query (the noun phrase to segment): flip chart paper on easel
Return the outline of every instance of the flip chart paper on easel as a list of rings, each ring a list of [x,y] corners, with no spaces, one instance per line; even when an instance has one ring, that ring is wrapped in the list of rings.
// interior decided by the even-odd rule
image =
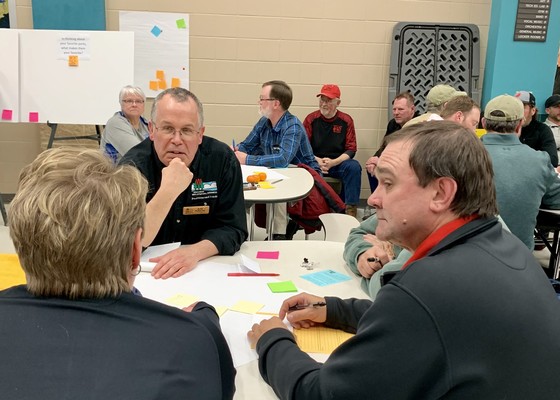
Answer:
[[[134,76],[134,85],[140,87],[148,97],[154,97],[162,90],[168,87],[177,87],[179,82],[181,87],[189,89],[190,53],[189,35],[190,37],[189,14],[179,13],[127,11],[119,11],[119,30],[134,32],[135,41],[134,48],[135,55]],[[150,81],[157,81],[158,85],[156,91],[150,86]],[[165,71],[165,76],[154,75],[155,71]],[[172,77],[179,80],[175,82]]]

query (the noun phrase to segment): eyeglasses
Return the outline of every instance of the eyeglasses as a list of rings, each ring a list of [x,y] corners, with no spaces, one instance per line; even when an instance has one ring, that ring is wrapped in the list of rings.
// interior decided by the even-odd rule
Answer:
[[[181,137],[192,137],[199,133],[201,131],[194,130],[193,128],[185,127],[180,129],[176,129],[172,126],[168,126],[158,127],[154,125],[156,130],[159,131],[165,135],[170,136],[174,136],[177,131]]]
[[[320,103],[327,103],[325,104],[333,103],[338,100],[336,99],[332,99],[325,97],[320,97],[319,100]]]
[[[124,103],[129,104],[142,104],[146,101],[142,100],[126,99],[121,101]]]
[[[274,101],[278,99],[274,98],[259,98],[259,102],[266,101]]]

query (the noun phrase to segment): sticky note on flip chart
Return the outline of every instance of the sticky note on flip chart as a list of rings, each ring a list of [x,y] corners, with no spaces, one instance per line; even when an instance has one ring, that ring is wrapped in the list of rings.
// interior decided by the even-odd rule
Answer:
[[[155,25],[152,29],[151,32],[155,37],[158,37],[162,32],[162,31],[159,27]]]
[[[1,119],[5,121],[11,121],[13,116],[13,111],[8,109],[4,109],[2,112],[2,116]]]
[[[185,19],[181,18],[181,19],[176,20],[176,25],[178,29],[185,29],[187,28]]]
[[[158,81],[151,81],[150,80],[149,85],[150,90],[152,90],[157,91],[158,89]]]
[[[167,89],[167,82],[163,79],[159,80],[158,83],[159,89],[160,89],[164,90]]]
[[[162,70],[156,70],[156,78],[159,80],[163,80],[165,78],[164,73],[164,71]]]
[[[79,57],[76,55],[69,55],[68,58],[68,65],[71,66],[75,66],[75,67],[79,66]]]
[[[39,113],[37,112],[29,112],[29,122],[38,122],[39,120]]]
[[[174,88],[179,87],[181,86],[180,79],[178,78],[173,77],[171,81],[171,87]]]

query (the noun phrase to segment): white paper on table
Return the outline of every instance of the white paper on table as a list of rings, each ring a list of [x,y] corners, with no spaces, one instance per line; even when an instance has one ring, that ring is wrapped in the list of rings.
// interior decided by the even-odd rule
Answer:
[[[239,272],[239,266],[234,264],[225,264],[209,261],[203,261],[198,263],[195,269],[178,278],[163,279],[156,279],[149,274],[140,274],[136,277],[135,286],[140,290],[144,297],[164,303],[173,296],[180,294],[195,296],[199,301],[204,301],[214,306],[230,307],[242,300],[265,304],[259,312],[273,314],[278,312],[284,300],[294,295],[296,293],[272,293],[267,283],[280,281],[274,277],[228,277],[227,272]],[[268,319],[273,315],[252,315],[227,310],[220,318],[223,333],[228,342],[233,358],[236,367],[247,363],[256,359],[256,352],[250,348],[246,335],[251,328],[256,318]]]
[[[220,324],[225,337],[231,352],[235,368],[255,360],[258,358],[256,350],[251,348],[247,333],[255,323],[259,323],[263,320],[271,318],[271,315],[263,315],[257,314],[253,315],[231,311],[227,311],[220,319]],[[284,319],[285,326],[293,333],[293,328],[288,321]]]
[[[243,179],[243,183],[247,181],[247,177],[254,174],[256,172],[265,172],[267,175],[267,181],[270,182],[281,180],[290,179],[289,177],[278,172],[274,169],[266,168],[268,167],[257,166],[241,165]]]
[[[241,259],[241,263],[237,265],[240,267],[240,272],[257,273],[261,273],[261,268],[258,262],[251,259],[242,254],[240,255]]]
[[[142,253],[140,263],[143,272],[151,272],[157,263],[148,261],[149,259],[161,256],[171,251],[180,247],[181,243],[179,242],[172,243],[160,245],[150,246]]]

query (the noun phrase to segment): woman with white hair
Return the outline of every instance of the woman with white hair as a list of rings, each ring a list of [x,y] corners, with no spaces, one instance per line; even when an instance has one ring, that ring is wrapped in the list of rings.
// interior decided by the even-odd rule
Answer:
[[[144,108],[146,97],[141,88],[128,85],[121,89],[119,96],[119,102],[121,106],[121,111],[116,112],[108,121],[103,132],[100,145],[101,150],[111,158],[116,164],[127,151],[148,137],[149,133],[147,120],[143,118]]]

